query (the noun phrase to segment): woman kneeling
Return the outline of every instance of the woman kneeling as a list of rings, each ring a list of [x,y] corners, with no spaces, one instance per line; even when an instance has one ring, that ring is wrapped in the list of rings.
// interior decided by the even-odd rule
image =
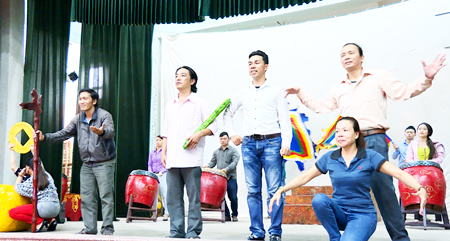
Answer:
[[[336,123],[336,136],[337,144],[341,149],[327,153],[320,158],[311,169],[294,179],[285,186],[280,188],[271,199],[269,207],[271,213],[273,202],[279,203],[281,194],[294,188],[302,186],[314,178],[322,174],[329,172],[334,192],[331,199],[324,194],[317,194],[313,199],[312,204],[317,217],[327,231],[329,235],[330,240],[335,241],[344,240],[355,241],[359,240],[364,241],[368,240],[375,230],[377,222],[377,215],[370,194],[370,184],[373,171],[380,171],[396,178],[418,191],[413,195],[419,195],[421,199],[420,209],[420,213],[423,213],[423,208],[426,203],[427,195],[426,191],[414,177],[391,164],[380,154],[370,149],[365,149],[365,142],[361,134],[358,122],[353,117],[343,117]],[[340,230],[344,231],[341,236]]]
[[[49,232],[56,229],[56,222],[55,217],[60,213],[60,205],[56,187],[55,187],[53,179],[49,173],[44,170],[39,158],[38,165],[38,176],[37,211],[38,215],[37,220],[37,232],[42,231],[43,227],[47,227]],[[27,162],[25,167],[18,175],[15,185],[15,190],[19,195],[32,198],[33,190],[33,158],[30,158]],[[32,204],[27,204],[11,209],[9,212],[9,216],[14,219],[26,222],[32,224]],[[22,180],[25,174],[32,176],[23,182]]]

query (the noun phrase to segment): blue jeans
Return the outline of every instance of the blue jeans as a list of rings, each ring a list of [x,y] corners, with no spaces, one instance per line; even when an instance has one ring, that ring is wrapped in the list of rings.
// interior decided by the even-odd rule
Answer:
[[[227,182],[227,195],[230,201],[231,205],[231,209],[232,211],[231,216],[238,216],[238,205],[237,190],[238,192],[237,180],[232,178],[230,178]],[[226,217],[230,217],[230,211],[225,201],[225,215]]]
[[[242,153],[244,168],[246,183],[248,190],[247,201],[249,209],[251,223],[250,230],[253,234],[259,237],[265,237],[265,232],[263,222],[263,210],[261,190],[262,188],[262,168],[264,170],[268,192],[268,197],[271,198],[282,184],[283,159],[280,154],[281,144],[281,137],[277,137],[269,139],[255,140],[249,137],[244,137],[242,145]],[[284,202],[284,195],[283,195],[279,205],[274,204],[271,216],[271,225],[268,231],[271,234],[281,235],[282,232],[281,227]]]
[[[330,198],[326,194],[319,193],[314,196],[312,204],[317,217],[329,234],[330,241],[367,241],[374,232],[377,224],[377,213],[368,213],[350,212],[343,209],[339,206]],[[344,231],[341,236],[340,230]]]
[[[371,180],[371,188],[374,195],[387,230],[392,240],[410,241],[405,226],[403,216],[396,196],[392,177],[384,173],[375,171],[372,175]],[[364,137],[367,149],[371,149],[379,153],[389,161],[388,150],[385,134],[375,134]]]

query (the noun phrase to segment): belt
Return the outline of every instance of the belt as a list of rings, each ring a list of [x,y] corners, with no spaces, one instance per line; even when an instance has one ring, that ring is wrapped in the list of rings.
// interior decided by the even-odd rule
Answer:
[[[386,133],[385,129],[377,128],[378,129],[373,129],[362,131],[361,132],[362,136],[364,137],[375,134],[384,134]]]
[[[274,134],[264,135],[254,134],[247,137],[249,137],[255,140],[258,140],[269,139],[281,136],[281,134],[280,133],[276,133]]]

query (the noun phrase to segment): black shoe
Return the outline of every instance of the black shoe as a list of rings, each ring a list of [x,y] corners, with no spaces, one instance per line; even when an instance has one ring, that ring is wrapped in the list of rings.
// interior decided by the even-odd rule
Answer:
[[[231,221],[231,217],[225,217],[225,221]]]
[[[258,237],[254,234],[253,233],[251,234],[247,237],[247,240],[264,240],[264,237]]]
[[[55,231],[57,226],[57,221],[55,220],[53,220],[48,227],[47,231]]]
[[[271,234],[270,237],[270,241],[281,241],[281,236],[276,234]]]
[[[48,222],[46,220],[42,220],[44,221],[42,222],[40,227],[38,229],[36,226],[36,232],[42,232],[44,228],[44,227],[48,228]]]

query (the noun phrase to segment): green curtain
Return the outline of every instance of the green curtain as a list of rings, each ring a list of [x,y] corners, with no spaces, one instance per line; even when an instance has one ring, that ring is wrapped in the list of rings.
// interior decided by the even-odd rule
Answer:
[[[162,23],[190,23],[203,21],[203,18],[198,14],[199,6],[199,0],[73,0],[72,7],[72,20],[86,24],[105,25],[150,25]]]
[[[126,217],[127,207],[125,203],[125,186],[130,172],[137,169],[147,169],[150,115],[151,81],[151,45],[153,30],[153,25],[134,26],[94,25],[83,24],[82,33],[79,88],[94,88],[100,93],[99,107],[104,108],[112,114],[115,124],[116,135],[117,159],[115,186],[116,194],[116,216]],[[79,179],[80,163],[74,164],[72,179],[72,191],[76,193],[79,189]],[[78,145],[74,145],[74,158],[79,160]]]
[[[244,0],[202,0],[200,7],[200,15],[204,16],[208,16],[213,19],[223,18],[233,16],[244,15],[282,8],[286,8],[290,6],[301,5],[305,3],[315,2],[318,0]]]
[[[32,98],[30,94],[32,89],[36,89],[39,95],[42,95],[42,112],[40,120],[40,128],[44,133],[57,131],[63,128],[64,85],[66,78],[66,66],[68,50],[70,23],[70,16],[71,0],[48,0],[44,1],[32,0],[28,0],[27,11],[26,48],[25,52],[24,79],[23,102],[30,102]],[[45,169],[52,175],[59,193],[61,192],[62,160],[63,148],[63,144],[51,144],[41,143],[40,148],[40,158],[44,161]],[[33,116],[35,112],[23,110],[23,121],[27,122],[34,126]],[[25,160],[32,156],[29,152],[27,155],[22,155],[21,161],[23,167]],[[22,135],[22,142],[29,137]]]

